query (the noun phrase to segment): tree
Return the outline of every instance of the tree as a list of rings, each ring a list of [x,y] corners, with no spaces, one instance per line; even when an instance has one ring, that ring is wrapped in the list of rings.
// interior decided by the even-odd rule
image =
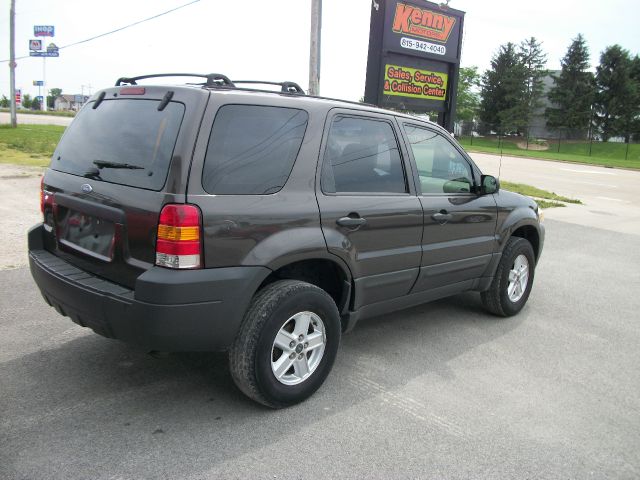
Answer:
[[[633,117],[631,120],[631,127],[630,129],[634,140],[636,141],[640,140],[640,58],[637,54],[632,60],[631,71],[631,78],[635,87],[635,106],[633,110]]]
[[[458,120],[463,121],[474,121],[479,108],[480,102],[479,94],[474,90],[480,86],[480,75],[477,70],[477,67],[474,66],[470,67],[464,67],[460,68],[457,92],[457,108],[456,115]]]
[[[605,49],[600,58],[600,63],[596,69],[595,82],[596,91],[594,105],[595,116],[594,121],[600,132],[604,141],[614,136],[623,136],[628,143],[635,127],[640,107],[640,87],[637,80],[640,75],[637,64],[638,60],[632,59],[628,51],[616,44]]]
[[[482,82],[481,120],[503,131],[513,131],[522,132],[530,122],[532,116],[540,106],[543,89],[543,79],[547,73],[545,68],[546,56],[535,36],[523,41],[518,47],[510,42],[502,46],[492,59],[491,68],[485,72]]]
[[[545,113],[548,125],[555,128],[564,127],[574,131],[584,131],[588,129],[591,116],[591,107],[594,97],[594,80],[593,75],[589,70],[589,51],[583,36],[580,34],[573,40],[561,62],[561,71],[559,75],[552,75],[554,85],[549,92],[548,98],[552,102],[553,106],[546,109]]]
[[[22,97],[22,106],[25,108],[30,109],[32,105],[32,98],[30,94],[24,94]]]
[[[47,97],[47,105],[49,109],[54,109],[55,105],[55,99],[62,94],[62,89],[58,88],[51,88],[49,91],[50,94]]]
[[[39,97],[36,96],[33,100],[31,104],[31,109],[34,110],[40,110],[41,108]]]
[[[491,68],[484,73],[481,84],[480,120],[490,129],[511,130],[522,116],[521,108],[526,74],[522,61],[515,44],[510,42],[501,46],[491,61]]]
[[[9,99],[4,95],[2,95],[2,97],[0,100],[0,108],[9,108],[10,104]]]
[[[541,43],[533,36],[521,42],[519,49],[520,57],[523,65],[525,78],[524,95],[522,99],[522,120],[529,124],[532,116],[542,105],[541,100],[544,88],[543,79],[548,73],[546,69],[547,56],[542,49]]]

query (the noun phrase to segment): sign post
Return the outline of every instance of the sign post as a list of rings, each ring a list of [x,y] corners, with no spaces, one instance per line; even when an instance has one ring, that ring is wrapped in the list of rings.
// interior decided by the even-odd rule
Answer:
[[[464,12],[456,10],[423,0],[372,0],[369,46],[365,92],[365,101],[382,107],[422,113],[438,111],[438,123],[453,133],[454,126],[457,88],[464,17]]]
[[[45,83],[41,80],[34,80],[33,82],[33,86],[37,86],[38,88],[38,95],[37,97],[40,105],[42,105],[42,101],[41,88],[44,84]]]
[[[15,97],[15,70],[16,66],[15,57],[15,0],[11,0],[10,9],[10,59],[9,63],[10,75],[10,95],[11,99],[10,104],[10,110],[11,124],[12,128],[17,128],[17,119]]]
[[[55,44],[51,43],[47,46],[46,50],[42,52],[42,40],[30,40],[30,56],[39,57],[43,57],[43,66],[42,85],[44,93],[43,97],[46,100],[42,103],[41,107],[43,111],[47,111],[46,70],[46,57],[59,57],[59,49]],[[55,27],[51,25],[34,25],[34,37],[55,37]]]

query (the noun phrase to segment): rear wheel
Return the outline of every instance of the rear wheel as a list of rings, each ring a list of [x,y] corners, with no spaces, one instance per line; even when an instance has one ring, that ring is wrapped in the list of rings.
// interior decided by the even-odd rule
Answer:
[[[247,312],[240,330],[229,353],[231,373],[235,383],[249,397],[272,408],[280,408],[300,402],[312,395],[322,384],[332,368],[339,344],[341,331],[339,315],[333,299],[323,290],[315,286],[301,281],[283,280],[269,285],[255,295]]]
[[[527,301],[533,284],[535,265],[535,259],[532,246],[527,240],[519,237],[510,237],[504,250],[493,281],[489,289],[481,294],[482,301],[486,309],[493,314],[501,316],[511,316],[516,314],[523,308]]]

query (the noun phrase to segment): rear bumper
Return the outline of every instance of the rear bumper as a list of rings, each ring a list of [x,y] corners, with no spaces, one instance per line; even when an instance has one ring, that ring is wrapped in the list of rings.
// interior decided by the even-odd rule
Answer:
[[[178,271],[154,267],[139,276],[133,290],[103,279],[80,269],[45,250],[43,246],[43,228],[40,223],[29,231],[29,260],[31,273],[45,300],[61,314],[105,337],[118,339],[150,350],[173,351],[203,351],[224,350],[231,345],[253,294],[271,271],[265,267],[239,267]]]

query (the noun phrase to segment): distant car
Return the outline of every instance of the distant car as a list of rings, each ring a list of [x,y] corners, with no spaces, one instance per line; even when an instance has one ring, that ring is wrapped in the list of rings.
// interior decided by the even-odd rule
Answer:
[[[157,75],[118,80],[116,87],[97,92],[78,114],[61,139],[43,179],[41,196],[43,221],[29,231],[30,270],[47,303],[64,315],[106,337],[119,339],[153,351],[228,351],[232,376],[238,387],[252,399],[276,409],[303,401],[320,387],[332,368],[342,333],[351,330],[359,319],[387,313],[465,291],[478,291],[487,310],[502,317],[519,313],[529,296],[545,236],[540,211],[533,199],[500,190],[497,179],[482,172],[447,131],[431,122],[367,105],[308,96],[295,83],[283,82],[279,92],[259,90],[211,73],[200,86],[138,86],[137,81]]]

